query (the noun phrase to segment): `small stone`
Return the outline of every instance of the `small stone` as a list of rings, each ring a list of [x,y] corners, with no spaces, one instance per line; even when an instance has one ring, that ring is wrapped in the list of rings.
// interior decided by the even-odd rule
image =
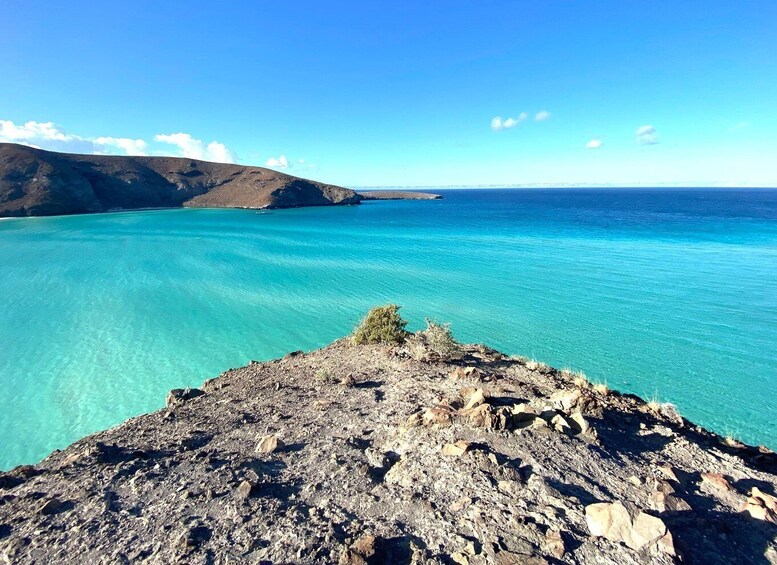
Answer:
[[[585,511],[585,518],[591,535],[603,537],[616,543],[622,542],[633,549],[640,550],[648,546],[657,545],[662,551],[673,552],[673,543],[669,543],[672,539],[664,540],[669,533],[663,521],[659,518],[640,512],[633,521],[625,507],[619,502],[613,503],[597,503],[586,506]]]
[[[729,482],[722,474],[716,473],[701,473],[702,485],[707,485],[713,488],[718,490],[729,491],[733,490]]]
[[[550,400],[554,407],[561,410],[569,411],[578,404],[582,392],[578,389],[575,389],[570,391],[559,391],[551,396]]]
[[[47,515],[52,515],[57,513],[63,508],[64,504],[61,500],[53,496],[40,506],[39,510],[40,514]]]
[[[679,479],[675,469],[668,465],[663,465],[658,467],[658,469],[667,479],[675,482],[680,484],[680,479]]]
[[[450,504],[449,508],[452,512],[456,513],[471,505],[473,501],[470,497],[465,496],[458,499]]]
[[[520,492],[519,484],[514,481],[506,480],[501,480],[497,482],[497,489],[501,492],[510,496],[518,496]]]
[[[277,436],[273,435],[267,435],[260,438],[255,450],[258,453],[271,453],[282,447],[283,443]]]
[[[751,496],[757,498],[761,499],[764,503],[764,505],[772,511],[777,513],[777,497],[773,496],[762,491],[757,487],[753,487],[751,492]]]
[[[657,492],[661,492],[665,494],[673,494],[675,491],[674,487],[667,481],[660,479],[655,479],[654,484],[654,488],[653,490]]]
[[[458,367],[450,373],[450,377],[456,379],[461,379],[470,378],[474,379],[481,380],[483,376],[481,371],[475,367]]]
[[[742,510],[751,516],[752,518],[772,523],[777,525],[777,513],[769,508],[767,506],[764,500],[759,497],[754,496],[750,496],[747,500]]]
[[[354,377],[353,376],[349,374],[341,380],[339,384],[343,388],[350,388],[355,386],[356,385],[356,381]]]
[[[486,395],[482,389],[476,389],[471,395],[468,400],[467,404],[464,406],[464,410],[468,410],[482,405],[486,402]]]
[[[556,414],[550,421],[551,426],[557,431],[569,435],[573,435],[573,430],[566,418],[561,414]]]
[[[643,485],[644,484],[644,480],[638,476],[632,475],[628,477],[629,482],[635,486],[635,487],[639,487]]]
[[[576,431],[580,434],[587,435],[591,432],[591,428],[587,421],[580,412],[574,412],[569,416],[569,420],[570,420],[575,424],[578,429]]]
[[[682,499],[672,494],[665,494],[662,492],[654,492],[651,496],[651,505],[653,509],[659,512],[673,511],[687,511],[691,510],[690,505]]]
[[[491,406],[487,404],[482,404],[473,408],[466,408],[459,411],[460,414],[467,419],[469,423],[477,427],[486,427],[486,424],[490,419]]]
[[[201,525],[195,525],[193,526],[184,528],[180,533],[174,543],[175,550],[183,554],[187,554],[193,551],[203,543],[209,540],[212,534],[210,529]]]
[[[404,427],[409,428],[418,427],[422,425],[424,421],[424,419],[421,413],[413,413],[405,422]]]
[[[436,424],[446,426],[451,424],[455,411],[451,406],[441,403],[425,411],[422,417],[425,424],[429,425]]]
[[[464,454],[469,449],[470,443],[463,440],[459,440],[454,443],[449,443],[444,445],[441,450],[441,454],[448,456],[454,456],[458,457]]]
[[[522,403],[511,407],[512,420],[514,424],[520,427],[525,427],[532,423],[537,417],[536,411],[527,403]]]
[[[631,539],[631,543],[627,542],[628,545],[634,549],[639,550],[654,544],[669,534],[665,524],[661,519],[642,512],[640,512],[634,520]]]
[[[564,541],[560,531],[551,529],[549,529],[546,534],[546,545],[549,552],[558,559],[561,559],[564,555],[566,550]]]
[[[456,551],[450,555],[450,560],[459,565],[469,565],[469,558],[464,553],[460,551]]]
[[[366,565],[369,559],[375,555],[376,551],[376,537],[367,533],[361,537],[348,547],[343,549],[339,559],[339,565]]]
[[[620,542],[630,538],[632,525],[631,517],[625,507],[619,503],[594,503],[585,507],[585,517],[588,528],[591,535],[605,538],[615,542]]]
[[[173,389],[169,391],[166,400],[166,407],[176,406],[205,394],[202,390],[195,388],[186,388],[184,389]]]
[[[238,486],[236,490],[236,496],[241,499],[246,499],[252,496],[255,489],[255,485],[251,482],[247,480],[243,480]]]

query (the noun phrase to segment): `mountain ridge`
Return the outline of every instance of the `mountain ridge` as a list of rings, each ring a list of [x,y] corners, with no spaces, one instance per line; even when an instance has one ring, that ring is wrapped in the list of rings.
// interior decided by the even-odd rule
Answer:
[[[42,216],[100,212],[146,208],[192,207],[239,208],[279,208],[359,204],[363,198],[351,189],[292,176],[266,168],[231,164],[224,164],[178,157],[89,155],[59,153],[17,144],[0,143],[0,216]]]

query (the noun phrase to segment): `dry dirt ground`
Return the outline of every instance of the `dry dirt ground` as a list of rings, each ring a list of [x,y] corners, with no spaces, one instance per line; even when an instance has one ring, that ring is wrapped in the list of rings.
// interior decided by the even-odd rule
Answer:
[[[777,563],[776,462],[772,452],[728,442],[678,417],[670,407],[649,406],[637,397],[596,389],[574,376],[524,359],[510,358],[481,346],[467,346],[462,359],[420,361],[401,346],[356,346],[341,339],[325,349],[231,370],[195,389],[171,392],[166,410],[134,418],[115,428],[84,439],[39,463],[0,475],[0,562],[15,563],[479,563]]]

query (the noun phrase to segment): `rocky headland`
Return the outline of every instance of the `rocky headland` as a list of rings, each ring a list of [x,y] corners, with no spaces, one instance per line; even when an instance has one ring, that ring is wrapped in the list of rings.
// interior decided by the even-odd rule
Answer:
[[[112,429],[84,439],[36,464],[0,474],[0,561],[7,563],[404,563],[427,564],[662,563],[777,563],[777,460],[773,452],[724,439],[681,418],[671,406],[654,404],[589,383],[583,376],[519,357],[509,357],[484,346],[444,343],[428,330],[387,343],[345,338],[319,350],[230,370],[196,388],[170,391],[166,409],[132,419]]]
[[[296,177],[265,168],[216,163],[185,158],[83,155],[58,153],[16,144],[0,143],[0,217],[61,215],[152,208],[196,207],[260,209],[359,204],[364,197],[349,189]],[[413,193],[407,193],[406,198],[413,198]]]

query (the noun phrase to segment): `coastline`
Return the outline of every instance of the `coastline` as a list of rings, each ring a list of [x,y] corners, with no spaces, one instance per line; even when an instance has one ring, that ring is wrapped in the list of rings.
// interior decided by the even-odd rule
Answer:
[[[667,405],[656,405],[591,384],[578,376],[525,358],[509,357],[483,346],[463,345],[461,358],[446,360],[412,346],[358,345],[344,338],[322,349],[232,369],[194,389],[170,391],[167,409],[133,418],[120,425],[78,441],[32,466],[22,466],[0,476],[0,551],[17,563],[77,556],[80,563],[111,553],[129,559],[192,560],[202,558],[253,560],[355,563],[364,546],[384,559],[408,562],[419,550],[429,562],[447,562],[460,554],[475,562],[574,562],[607,559],[621,563],[670,563],[712,548],[722,561],[773,552],[775,539],[767,504],[777,488],[777,459],[772,451],[728,441],[683,419]],[[629,510],[622,528],[643,528],[631,519],[650,522],[648,541],[598,529],[596,511],[619,512],[622,504]],[[701,524],[726,524],[728,538],[700,537]],[[66,523],[71,531],[64,539],[58,533]],[[84,527],[100,516],[98,529]]]

